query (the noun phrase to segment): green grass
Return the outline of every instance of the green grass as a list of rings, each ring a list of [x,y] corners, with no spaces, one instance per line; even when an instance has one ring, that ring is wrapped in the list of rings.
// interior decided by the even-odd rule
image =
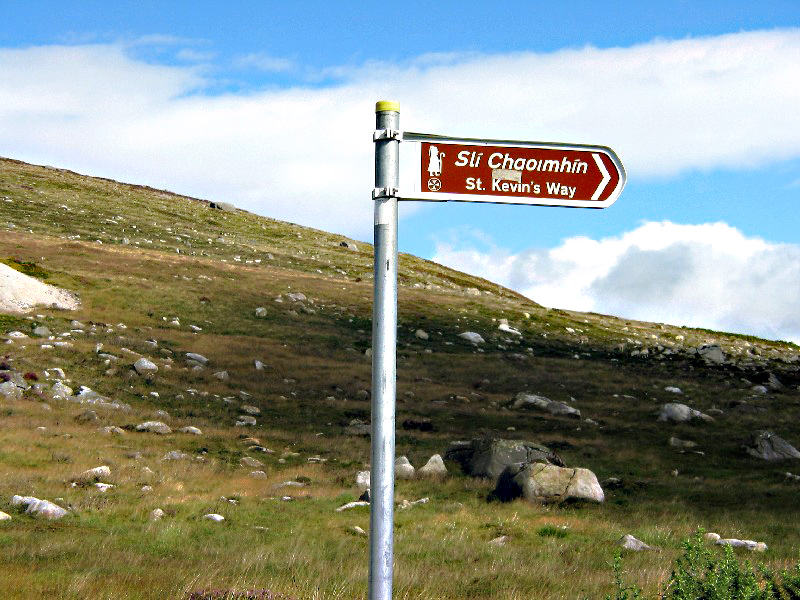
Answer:
[[[225,213],[208,208],[207,202],[0,159],[4,220],[17,226],[0,230],[0,254],[49,273],[49,281],[81,296],[82,308],[72,314],[39,307],[32,317],[0,315],[0,332],[46,326],[56,335],[70,331],[73,318],[87,325],[84,333],[70,333],[71,348],[40,349],[46,339],[16,341],[3,347],[3,363],[48,385],[44,370],[61,367],[75,389],[82,384],[131,407],[131,412],[98,409],[99,422],[81,423],[74,418],[89,407],[27,392],[23,401],[0,405],[0,510],[12,513],[13,521],[0,523],[4,598],[183,598],[198,590],[268,590],[294,598],[366,598],[367,539],[352,532],[353,526],[369,529],[368,511],[335,512],[335,508],[359,497],[353,479],[370,461],[369,438],[344,436],[343,429],[354,418],[369,419],[370,403],[359,392],[371,388],[371,365],[364,352],[371,344],[372,248],[359,242],[359,253],[338,246],[342,237],[244,213]],[[683,542],[699,526],[725,535],[766,541],[770,548],[763,558],[776,571],[795,563],[800,555],[795,509],[797,487],[786,483],[782,474],[800,466],[762,463],[741,453],[741,442],[750,431],[768,426],[793,443],[800,443],[800,378],[793,363],[797,351],[783,343],[545,308],[495,285],[410,256],[400,257],[403,276],[399,293],[397,446],[418,467],[454,440],[485,436],[520,438],[550,444],[569,464],[622,480],[606,488],[607,501],[601,506],[537,506],[488,502],[492,483],[470,479],[448,463],[452,476],[439,483],[425,480],[397,482],[396,499],[430,503],[396,511],[395,598],[599,598],[616,590],[610,565],[619,538],[628,532],[663,551],[624,558],[630,584],[654,595],[668,579]],[[683,346],[718,343],[733,355],[745,340],[762,354],[750,367],[708,367],[685,353],[631,358],[630,350],[684,341]],[[533,412],[511,412],[504,407],[519,390],[539,393],[559,401],[572,402],[598,425]],[[62,500],[74,513],[58,523],[42,523],[3,505],[13,493]],[[714,424],[669,426],[654,421],[658,407],[668,401],[683,401],[703,411],[716,406],[726,412]],[[173,429],[189,424],[202,428],[203,436],[133,432],[135,425],[166,409]],[[117,487],[104,494],[91,487],[70,487],[70,476],[105,463]],[[750,399],[751,384],[773,371],[789,387],[781,393]],[[152,359],[161,367],[152,380],[137,377],[130,350]],[[244,403],[262,410],[255,428],[233,427]],[[670,436],[697,441],[704,454],[681,453],[666,443]],[[479,331],[487,340],[482,353],[456,336],[465,330]],[[184,354],[200,352],[212,361],[204,372],[189,370]],[[240,458],[250,456],[263,462],[266,479],[252,479]],[[496,331],[502,317],[524,333],[521,341]],[[743,399],[766,409],[764,413],[740,414],[731,407]],[[430,419],[433,431],[402,430],[402,421]],[[285,296],[305,292],[312,314],[297,309]],[[242,438],[254,435],[271,454],[248,450]],[[103,436],[97,429],[108,424],[126,428],[123,436]],[[227,518],[221,525],[202,520],[202,514],[218,512]],[[192,458],[170,463],[161,459],[178,449]],[[157,506],[168,514],[160,522],[148,519]],[[510,537],[503,547],[488,543],[502,534]],[[682,388],[680,397],[664,392],[666,385]],[[416,339],[415,329],[428,331],[429,341]],[[306,487],[275,487],[293,479]],[[216,379],[215,371],[228,371],[230,381]],[[255,308],[266,307],[267,317],[255,317]]]

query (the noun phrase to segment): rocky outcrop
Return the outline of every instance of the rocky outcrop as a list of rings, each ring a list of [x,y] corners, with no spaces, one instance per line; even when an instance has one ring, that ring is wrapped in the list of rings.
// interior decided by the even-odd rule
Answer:
[[[779,436],[770,431],[760,431],[753,434],[744,447],[747,454],[760,459],[770,461],[775,461],[791,459],[800,459],[800,452],[785,440]]]
[[[470,441],[462,441],[452,442],[445,455],[445,460],[456,462],[460,465],[464,473],[473,476],[497,479],[506,467],[513,464],[541,461],[558,466],[566,466],[561,458],[554,452],[542,444],[520,440],[509,440],[490,438],[477,438]]]
[[[522,496],[528,501],[535,504],[575,501],[604,502],[604,493],[594,473],[588,469],[560,467],[542,462],[510,465],[506,467],[498,479],[493,495],[502,501],[509,501]]]

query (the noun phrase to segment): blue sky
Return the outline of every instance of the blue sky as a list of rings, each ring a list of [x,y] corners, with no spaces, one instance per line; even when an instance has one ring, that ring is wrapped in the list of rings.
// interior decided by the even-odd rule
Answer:
[[[371,236],[372,134],[375,100],[400,100],[403,129],[459,136],[599,144],[613,147],[627,168],[629,182],[618,202],[604,210],[483,205],[402,203],[400,249],[478,274],[509,286],[546,305],[613,313],[628,317],[738,331],[800,342],[800,228],[796,227],[800,189],[800,9],[798,2],[437,2],[433,3],[301,2],[0,2],[0,155],[231,202],[251,211],[369,240]]]

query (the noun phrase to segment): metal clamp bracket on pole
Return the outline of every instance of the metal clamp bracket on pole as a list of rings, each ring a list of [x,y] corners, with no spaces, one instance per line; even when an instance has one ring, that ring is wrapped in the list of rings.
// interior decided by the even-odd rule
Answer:
[[[386,187],[384,188],[374,188],[372,192],[372,199],[375,200],[382,198],[392,198],[398,196],[400,191],[399,188],[393,187]]]
[[[399,130],[391,129],[382,129],[374,131],[373,137],[373,141],[376,142],[382,140],[396,140],[402,142],[403,140],[403,132]]]

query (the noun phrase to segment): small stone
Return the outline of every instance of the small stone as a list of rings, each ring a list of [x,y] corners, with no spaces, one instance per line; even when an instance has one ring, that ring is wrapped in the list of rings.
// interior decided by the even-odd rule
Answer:
[[[458,337],[467,341],[475,345],[477,345],[485,342],[484,338],[479,334],[475,332],[471,332],[467,331],[469,332],[464,332],[458,335]]]
[[[153,491],[153,487],[149,485],[145,485],[141,487],[141,491],[147,493],[151,492]]]
[[[215,373],[214,372],[213,376],[221,381],[229,381],[230,377],[227,371],[220,371]]]
[[[71,481],[84,484],[96,482],[100,480],[111,476],[111,471],[110,467],[104,465],[87,470],[73,477]]]
[[[100,420],[95,410],[86,410],[76,416],[75,420],[79,422],[94,422]]]
[[[186,426],[179,429],[178,428],[178,432],[183,433],[194,435],[202,435],[202,430],[196,427],[192,426]]]
[[[709,542],[715,542],[721,539],[721,537],[718,533],[709,532],[704,534],[704,539]]]
[[[362,528],[358,526],[354,526],[350,528],[350,532],[356,535],[364,537],[368,537],[368,535],[366,531]]]
[[[221,515],[214,513],[209,513],[211,514],[207,514],[202,517],[203,519],[208,520],[215,522],[221,522],[225,520],[225,518]]]
[[[115,487],[113,484],[110,484],[98,482],[94,484],[96,488],[98,488],[100,492],[104,493],[108,490]]]
[[[428,333],[421,329],[417,329],[415,333],[416,338],[421,340],[426,341],[430,338]]]
[[[197,353],[190,353],[185,354],[186,359],[189,360],[194,361],[203,365],[208,365],[209,359],[202,355]]]
[[[158,508],[157,508],[150,512],[149,519],[152,521],[157,521],[164,517],[165,513],[162,509]]]
[[[255,313],[256,317],[266,317],[267,315],[267,309],[264,307],[259,307],[255,309]]]
[[[107,426],[103,427],[99,430],[103,435],[124,435],[125,431],[121,428],[117,426]]]
[[[510,539],[510,537],[506,535],[502,535],[493,539],[487,543],[492,546],[501,547],[505,545]]]
[[[236,420],[235,426],[239,427],[246,426],[256,426],[256,421],[255,417],[244,415],[237,417],[237,422]]]
[[[367,470],[363,471],[359,471],[356,475],[356,485],[360,491],[368,490],[370,487],[370,471]]]
[[[240,465],[253,468],[263,467],[264,463],[254,458],[250,457],[243,457],[240,461]]]
[[[12,520],[12,517],[6,513],[2,511],[0,511],[0,521]]]
[[[635,551],[655,550],[655,548],[645,543],[631,535],[627,534],[620,539],[618,543],[621,547],[628,550]]]
[[[266,479],[267,477],[265,471],[261,470],[251,471],[250,476],[257,479]]]
[[[242,411],[245,412],[250,415],[260,415],[261,412],[259,408],[254,406],[246,405],[244,405],[240,407]]]
[[[188,459],[189,455],[185,453],[178,451],[174,450],[165,454],[165,455],[161,460],[168,461],[181,460]]]
[[[170,427],[164,423],[159,421],[147,421],[136,426],[136,430],[139,431],[150,432],[164,435],[172,433],[172,431]]]
[[[363,501],[353,501],[355,502],[350,502],[343,505],[335,509],[335,512],[343,512],[343,511],[359,507],[369,507],[371,503]]]

